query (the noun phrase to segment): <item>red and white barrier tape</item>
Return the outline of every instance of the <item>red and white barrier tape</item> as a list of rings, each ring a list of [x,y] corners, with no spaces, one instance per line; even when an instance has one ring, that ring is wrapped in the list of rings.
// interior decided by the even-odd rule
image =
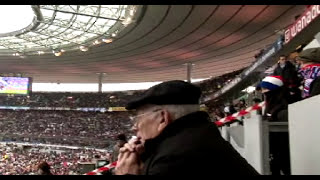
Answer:
[[[104,172],[108,171],[113,168],[116,167],[117,161],[114,162],[102,167],[90,172],[89,172],[84,175],[102,175],[102,172]]]
[[[239,117],[245,116],[246,115],[253,111],[255,111],[261,109],[264,105],[265,107],[265,102],[261,102],[261,103],[253,105],[253,106],[246,108],[248,109],[242,110],[231,115],[221,119],[215,122],[216,125],[219,126],[223,126],[225,123],[230,122],[235,120]]]
[[[241,117],[246,115],[251,112],[261,109],[265,104],[265,102],[261,102],[261,103],[253,105],[253,106],[246,108],[248,109],[242,110],[231,115],[221,119],[215,122],[216,125],[219,126],[223,126],[225,123],[230,122],[236,120],[237,117]],[[93,171],[87,173],[84,175],[101,175],[102,172],[104,172],[108,171],[113,168],[116,167],[117,161],[114,162],[109,164],[103,167],[97,169]]]

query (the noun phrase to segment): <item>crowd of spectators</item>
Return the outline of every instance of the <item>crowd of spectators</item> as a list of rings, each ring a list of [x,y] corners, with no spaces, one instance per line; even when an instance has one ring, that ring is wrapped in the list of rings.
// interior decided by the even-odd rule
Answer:
[[[196,83],[197,84],[199,85],[202,91],[202,96],[204,97],[208,95],[216,92],[222,88],[224,86],[230,82],[239,75],[244,70],[242,69],[236,71],[226,74],[225,74],[221,76],[216,77]]]
[[[29,148],[20,147],[16,144],[10,143],[5,144],[0,144],[1,159],[0,164],[0,175],[33,175],[38,174],[37,166],[42,162],[46,162],[51,167],[50,170],[53,175],[78,175],[83,174],[81,168],[80,163],[94,163],[95,158],[103,159],[110,162],[110,152],[106,151],[99,151],[95,149],[73,149],[53,147],[35,146],[29,146]]]
[[[130,101],[134,97],[142,91],[125,91],[123,92],[119,92],[97,93],[80,93],[62,92],[64,93],[56,92],[52,92],[48,93],[42,92],[34,92],[28,96],[0,96],[0,106],[18,106],[39,107],[68,107],[72,108],[81,107],[100,107],[98,108],[107,107],[116,107],[120,106],[121,107],[125,106],[126,102]]]
[[[67,111],[49,111],[27,110],[29,111],[21,110],[0,110],[0,132],[2,141],[9,141],[41,143],[75,145],[98,147],[102,147],[102,148],[111,146],[110,139],[114,139],[119,133],[131,134],[130,130],[132,125],[128,112],[105,112],[107,113],[93,112]]]

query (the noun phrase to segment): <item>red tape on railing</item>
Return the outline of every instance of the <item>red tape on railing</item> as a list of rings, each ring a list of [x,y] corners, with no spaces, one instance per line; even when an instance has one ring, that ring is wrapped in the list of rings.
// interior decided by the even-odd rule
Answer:
[[[104,172],[109,171],[111,169],[115,167],[116,167],[117,162],[116,161],[114,162],[102,167],[90,172],[89,172],[84,175],[101,175],[103,171]]]
[[[265,106],[265,102],[261,102],[261,103],[253,105],[253,106],[246,108],[248,109],[242,110],[231,115],[221,119],[215,122],[215,124],[219,127],[220,127],[229,122],[231,122],[235,120],[239,117],[245,116],[246,115],[252,112],[260,109],[264,106]]]

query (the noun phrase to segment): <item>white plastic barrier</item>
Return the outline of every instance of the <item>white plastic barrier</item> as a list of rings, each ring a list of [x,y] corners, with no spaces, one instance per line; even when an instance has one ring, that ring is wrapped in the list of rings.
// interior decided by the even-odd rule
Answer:
[[[264,168],[263,155],[263,136],[262,119],[260,114],[259,116],[256,112],[252,112],[250,116],[245,118],[244,121],[244,158],[261,174],[265,174]]]
[[[243,126],[238,125],[238,123],[234,123],[229,126],[231,127],[224,126],[223,128],[227,129],[226,130],[228,139],[226,139],[238,152],[238,153],[244,157],[244,137]]]
[[[262,124],[261,115],[258,115],[256,111],[251,112],[249,116],[245,117],[244,121],[243,126],[239,125],[236,123],[230,125],[230,127],[226,126],[221,127],[221,133],[222,137],[230,143],[248,162],[250,164],[261,174],[265,174],[265,169],[263,146],[264,141],[263,136],[263,131]]]
[[[230,135],[228,131],[228,127],[227,126],[223,126],[222,128],[221,126],[221,130],[220,133],[221,131],[221,135],[226,141],[230,141]]]
[[[269,148],[269,132],[288,132],[288,122],[272,122],[264,121],[261,115],[256,112],[258,111],[254,111],[245,116],[243,122],[243,126],[231,124],[230,127],[224,126],[222,128],[222,135],[248,162],[250,164],[261,174],[266,175],[270,175]]]
[[[291,167],[291,173],[294,175],[320,175],[320,139],[319,135],[320,129],[320,95],[289,105],[289,131],[290,145]]]

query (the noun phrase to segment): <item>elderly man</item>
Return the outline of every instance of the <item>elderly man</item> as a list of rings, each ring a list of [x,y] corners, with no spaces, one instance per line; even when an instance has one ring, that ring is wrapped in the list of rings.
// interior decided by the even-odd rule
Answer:
[[[162,83],[152,87],[148,90],[139,98],[129,103],[126,108],[129,110],[135,109],[137,114],[134,118],[134,126],[133,128],[136,133],[136,139],[124,145],[120,150],[118,161],[115,171],[115,175],[201,175],[209,175],[213,176],[217,174],[230,175],[258,175],[255,169],[247,163],[245,159],[226,141],[221,136],[216,126],[211,122],[207,113],[199,110],[199,100],[201,93],[200,89],[192,84],[183,81],[175,80]]]

